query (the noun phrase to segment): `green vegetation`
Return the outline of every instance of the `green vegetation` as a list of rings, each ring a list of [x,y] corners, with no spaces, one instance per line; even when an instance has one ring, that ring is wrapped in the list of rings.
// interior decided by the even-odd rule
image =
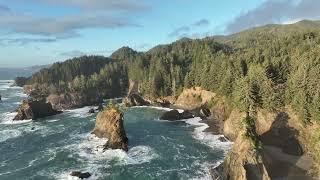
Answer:
[[[115,104],[111,101],[110,100],[108,104],[105,108],[105,110],[115,110],[119,113],[122,113],[122,111],[119,105],[117,104]]]
[[[271,110],[276,110],[290,104],[305,122],[312,120],[320,121],[320,37],[320,22],[303,21],[293,25],[270,25],[238,33],[230,36],[192,40],[185,38],[168,45],[161,45],[154,48],[145,53],[139,53],[127,47],[121,48],[108,58],[96,56],[84,57],[69,60],[63,63],[56,63],[51,68],[42,70],[31,78],[28,83],[32,84],[36,83],[45,84],[58,94],[66,91],[98,94],[103,97],[114,97],[124,95],[128,87],[128,79],[132,79],[138,82],[140,91],[145,95],[152,97],[179,95],[184,88],[198,86],[216,93],[220,96],[226,97],[228,102],[231,102],[241,110],[247,112],[253,112],[258,108],[263,108]]]
[[[251,144],[254,148],[256,150],[260,149],[262,148],[262,144],[260,140],[258,138],[258,134],[256,132],[255,121],[253,117],[247,116],[248,117],[244,118],[242,122],[245,130],[245,137],[249,139]]]

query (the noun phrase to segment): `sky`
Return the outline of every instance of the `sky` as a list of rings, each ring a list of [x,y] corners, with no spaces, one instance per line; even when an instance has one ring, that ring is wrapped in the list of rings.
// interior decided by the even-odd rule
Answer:
[[[123,46],[128,46],[138,51],[145,51],[159,44],[167,44],[183,37],[198,38],[215,35],[226,35],[241,31],[248,28],[273,23],[283,24],[296,22],[303,19],[320,19],[320,0],[191,0],[0,0],[0,67],[24,67],[36,65],[43,65],[83,55],[101,55],[108,56],[114,51]]]

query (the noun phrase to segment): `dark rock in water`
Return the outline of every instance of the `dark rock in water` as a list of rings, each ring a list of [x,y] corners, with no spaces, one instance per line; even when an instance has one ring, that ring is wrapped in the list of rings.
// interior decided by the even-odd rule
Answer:
[[[98,111],[102,111],[104,108],[102,104],[99,104],[98,108],[97,109]]]
[[[209,172],[213,180],[223,180],[223,163],[220,164],[220,165],[212,169],[211,168]]]
[[[173,121],[176,120],[180,120],[180,114],[178,110],[172,110],[167,112],[166,112],[162,115],[160,119]]]
[[[89,111],[89,113],[93,114],[94,112],[95,114],[95,111],[92,107]]]
[[[31,130],[35,130],[35,127],[32,127]]]
[[[208,117],[212,114],[211,113],[209,109],[205,107],[201,107],[199,111],[201,117]]]
[[[44,101],[30,100],[24,100],[17,110],[18,114],[15,116],[14,120],[25,120],[29,119],[36,120],[36,119],[45,117],[55,115],[62,112],[57,111],[53,109],[51,104]]]
[[[79,171],[74,171],[70,173],[70,176],[74,176],[79,178],[82,179],[88,178],[92,175],[88,172],[83,173]]]
[[[191,111],[187,110],[186,110],[181,113],[180,114],[180,119],[189,119],[194,117],[194,115]]]
[[[222,142],[227,142],[228,140],[224,137],[222,136],[217,139]]]
[[[142,98],[140,95],[136,94],[131,94],[127,96],[124,101],[125,105],[129,107],[134,106],[143,106],[150,105],[150,103]]]
[[[123,149],[124,151],[128,151],[128,138],[127,138],[123,124],[123,113],[119,110],[113,107],[112,107],[98,113],[96,120],[95,128],[94,129],[92,133],[96,135],[97,137],[102,138],[107,138],[108,140],[106,144],[105,143],[105,148],[118,149]]]
[[[160,119],[173,121],[176,120],[189,119],[194,117],[194,114],[190,111],[187,110],[181,113],[180,114],[178,110],[173,110],[169,111],[163,114]]]

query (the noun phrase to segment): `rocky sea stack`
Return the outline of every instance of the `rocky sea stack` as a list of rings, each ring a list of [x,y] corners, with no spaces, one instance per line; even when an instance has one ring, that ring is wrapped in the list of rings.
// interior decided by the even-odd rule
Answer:
[[[14,120],[25,120],[29,119],[36,120],[36,119],[54,115],[55,115],[61,112],[53,109],[51,103],[46,103],[45,101],[29,100],[24,100],[17,110],[18,114],[15,116]]]
[[[93,131],[93,134],[100,138],[107,138],[108,140],[106,144],[105,145],[105,149],[111,148],[112,149],[121,149],[125,151],[128,151],[128,138],[127,138],[123,124],[123,114],[120,110],[115,107],[108,107],[106,110],[102,111],[97,115],[95,127]]]

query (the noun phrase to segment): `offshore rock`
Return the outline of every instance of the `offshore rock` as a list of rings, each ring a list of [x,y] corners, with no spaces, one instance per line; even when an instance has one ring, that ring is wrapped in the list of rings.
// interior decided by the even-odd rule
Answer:
[[[165,112],[160,118],[160,119],[172,121],[185,119],[189,119],[194,117],[194,114],[190,111],[187,110],[181,113],[180,114],[178,110],[170,110],[172,111]]]
[[[45,101],[29,100],[24,100],[17,110],[18,114],[15,116],[14,120],[25,120],[29,119],[36,120],[36,119],[54,115],[55,115],[61,112],[53,109],[51,103],[46,103]]]
[[[79,177],[77,178],[83,179],[88,178],[92,175],[88,172],[83,173],[79,171],[74,171],[70,173],[70,176]]]
[[[123,113],[115,107],[111,107],[107,109],[98,113],[94,130],[93,129],[93,134],[100,138],[107,138],[108,140],[106,144],[105,145],[105,149],[111,148],[112,149],[121,149],[125,151],[128,151],[128,138],[127,138],[123,124]]]

